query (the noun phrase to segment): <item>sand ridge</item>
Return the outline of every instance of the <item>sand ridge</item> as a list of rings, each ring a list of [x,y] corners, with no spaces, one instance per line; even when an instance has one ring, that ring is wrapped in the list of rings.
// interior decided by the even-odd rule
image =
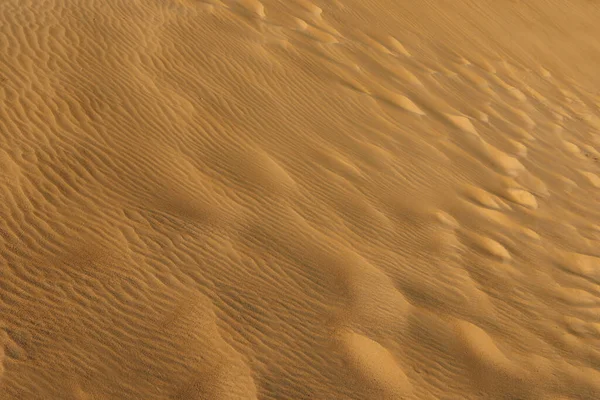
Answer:
[[[0,1],[0,338],[0,399],[470,399],[593,400],[600,397],[600,125],[598,4],[581,0],[490,1],[220,0]]]

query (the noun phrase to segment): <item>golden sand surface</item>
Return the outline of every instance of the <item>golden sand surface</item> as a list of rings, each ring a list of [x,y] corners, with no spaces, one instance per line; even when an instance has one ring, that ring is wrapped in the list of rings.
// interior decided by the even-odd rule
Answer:
[[[69,400],[339,400],[600,400],[600,2],[589,0],[0,0],[0,400]]]

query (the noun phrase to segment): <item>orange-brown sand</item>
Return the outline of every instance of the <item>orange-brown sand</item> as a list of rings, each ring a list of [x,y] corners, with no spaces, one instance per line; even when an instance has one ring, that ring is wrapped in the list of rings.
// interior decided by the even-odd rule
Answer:
[[[372,400],[598,400],[600,389],[600,2],[589,0],[0,0],[0,400],[206,400]]]

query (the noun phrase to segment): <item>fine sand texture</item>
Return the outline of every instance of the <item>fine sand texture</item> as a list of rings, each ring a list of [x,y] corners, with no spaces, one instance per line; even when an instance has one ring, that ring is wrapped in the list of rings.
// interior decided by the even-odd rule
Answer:
[[[600,2],[589,0],[0,0],[0,400],[600,400]]]

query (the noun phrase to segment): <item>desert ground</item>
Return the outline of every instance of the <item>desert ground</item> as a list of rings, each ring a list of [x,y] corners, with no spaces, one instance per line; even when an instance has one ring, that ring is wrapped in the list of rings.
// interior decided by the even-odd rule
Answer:
[[[600,2],[585,0],[0,0],[0,400],[39,400],[600,400]]]

